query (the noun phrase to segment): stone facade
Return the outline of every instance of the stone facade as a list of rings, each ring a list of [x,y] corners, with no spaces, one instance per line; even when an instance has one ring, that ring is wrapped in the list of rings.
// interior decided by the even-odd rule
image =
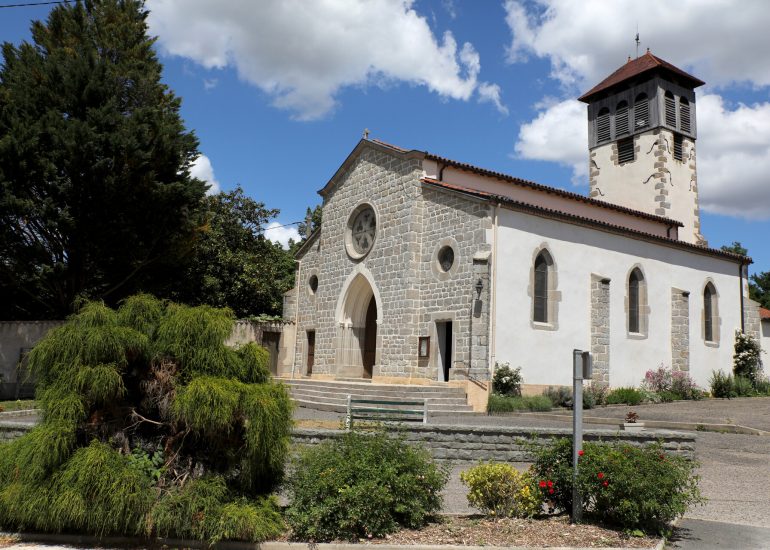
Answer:
[[[610,381],[610,280],[597,275],[592,275],[591,286],[591,352],[593,359],[593,383],[608,386]]]
[[[753,300],[746,298],[744,301],[744,314],[745,326],[744,330],[746,334],[759,341],[761,337],[761,319],[759,311],[760,304]]]
[[[671,365],[672,371],[678,371],[689,372],[689,320],[690,316],[689,297],[690,293],[676,288],[671,288],[671,346],[672,354]]]
[[[323,377],[356,377],[357,373],[349,369],[351,340],[356,341],[363,329],[346,317],[347,300],[357,278],[364,278],[377,304],[376,356],[373,377],[431,380],[438,378],[436,322],[451,322],[453,338],[450,379],[466,379],[471,367],[480,372],[487,372],[489,317],[488,297],[489,279],[488,262],[473,258],[491,249],[486,242],[486,232],[492,225],[487,203],[447,191],[427,188],[421,183],[422,167],[420,161],[397,154],[366,141],[354,153],[324,195],[323,222],[318,236],[299,253],[296,292],[298,312],[294,372],[307,374],[308,331],[315,331],[315,350],[312,375]],[[359,261],[346,252],[345,237],[351,213],[363,203],[371,205],[377,215],[377,233],[371,250]],[[454,265],[448,273],[438,273],[436,267],[437,246],[449,239],[454,250]],[[431,337],[430,357],[418,359],[419,337]],[[313,274],[318,277],[318,290],[312,293],[307,282]],[[482,294],[477,300],[474,286],[478,279],[482,279]]]

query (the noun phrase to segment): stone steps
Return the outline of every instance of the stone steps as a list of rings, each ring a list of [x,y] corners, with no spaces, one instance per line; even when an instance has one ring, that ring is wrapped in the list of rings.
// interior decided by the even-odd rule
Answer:
[[[427,399],[429,416],[448,416],[474,414],[471,406],[467,404],[464,389],[437,385],[420,386],[412,385],[371,384],[371,382],[351,381],[336,381],[301,379],[286,380],[282,381],[288,386],[292,398],[298,406],[316,410],[344,413],[347,409],[347,395],[360,399],[383,400],[401,400],[406,401]],[[396,406],[386,405],[378,405],[379,408],[391,408]]]

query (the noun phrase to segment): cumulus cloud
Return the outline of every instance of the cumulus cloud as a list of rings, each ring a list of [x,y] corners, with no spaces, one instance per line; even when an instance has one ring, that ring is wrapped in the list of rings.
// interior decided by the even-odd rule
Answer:
[[[650,44],[652,52],[712,84],[699,90],[697,103],[698,131],[697,154],[700,203],[703,210],[756,219],[770,217],[770,186],[766,180],[770,170],[770,103],[730,105],[722,96],[730,85],[746,84],[755,88],[770,86],[770,57],[751,54],[770,50],[770,35],[765,30],[770,22],[770,14],[764,2],[749,0],[740,4],[740,8],[722,1],[682,0],[673,11],[669,2],[658,0],[645,2],[588,0],[537,0],[534,4],[507,0],[505,6],[512,39],[507,53],[510,63],[524,62],[531,56],[548,59],[551,64],[551,77],[561,85],[563,101],[546,101],[536,106],[536,118],[521,126],[514,150],[519,158],[556,162],[572,168],[574,184],[587,184],[587,118],[585,106],[573,99],[617,69],[634,50],[633,38],[638,22],[643,46]],[[727,27],[724,16],[728,11],[730,15]],[[732,39],[725,40],[726,31]]]
[[[279,221],[274,221],[269,224],[264,233],[266,238],[281,245],[284,249],[288,249],[289,245],[289,239],[298,242],[301,238],[295,225],[287,226],[283,226]]]
[[[190,172],[191,176],[202,180],[208,183],[210,186],[207,192],[208,195],[217,194],[220,190],[220,186],[218,181],[216,180],[212,164],[209,158],[205,155],[201,154],[193,163]]]
[[[189,58],[209,69],[234,67],[242,79],[258,87],[271,97],[275,106],[289,110],[297,119],[310,120],[326,116],[335,106],[335,96],[341,88],[349,86],[383,85],[392,82],[402,82],[425,87],[445,98],[469,100],[477,89],[480,59],[472,44],[466,42],[460,48],[451,32],[445,32],[441,38],[434,36],[426,19],[413,9],[414,0],[332,0],[308,2],[304,0],[233,0],[218,2],[207,0],[148,0],[150,31],[158,36],[161,48],[170,54]]]
[[[501,90],[500,85],[483,82],[478,85],[478,101],[481,103],[488,102],[493,104],[498,111],[500,113],[507,116],[509,113],[508,108],[501,102]]]

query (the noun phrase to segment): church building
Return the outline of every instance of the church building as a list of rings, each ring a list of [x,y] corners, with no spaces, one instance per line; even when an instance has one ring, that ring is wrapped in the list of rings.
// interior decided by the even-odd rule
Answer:
[[[662,365],[688,373],[704,388],[713,370],[731,370],[735,329],[760,334],[759,307],[748,299],[747,270],[749,258],[709,247],[700,225],[696,168],[696,90],[703,82],[648,52],[628,62],[580,98],[587,106],[590,177],[589,196],[561,190],[418,150],[406,149],[372,139],[362,139],[319,193],[323,199],[323,222],[297,253],[296,287],[285,296],[284,318],[294,323],[286,328],[279,375],[294,378],[361,380],[401,384],[444,384],[464,387],[470,401],[480,408],[485,404],[491,375],[498,362],[521,368],[526,391],[537,392],[548,385],[571,385],[573,348],[591,351],[594,359],[593,382],[612,386],[639,385],[646,371]]]

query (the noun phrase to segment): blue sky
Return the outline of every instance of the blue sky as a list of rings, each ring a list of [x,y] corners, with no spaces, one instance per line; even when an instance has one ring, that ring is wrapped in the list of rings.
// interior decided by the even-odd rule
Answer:
[[[157,49],[165,68],[164,79],[182,99],[182,117],[199,138],[203,158],[198,174],[215,180],[223,190],[241,184],[249,195],[280,211],[280,224],[302,220],[306,208],[321,202],[317,194],[368,127],[372,137],[403,146],[423,150],[572,191],[587,192],[587,166],[585,106],[574,99],[635,54],[634,35],[639,28],[642,54],[646,48],[708,82],[698,90],[698,169],[703,231],[712,247],[740,240],[755,260],[754,271],[770,271],[770,59],[770,11],[764,1],[681,0],[674,11],[670,2],[586,1],[334,0],[307,2],[303,0],[149,0],[151,33],[158,36]],[[30,21],[47,17],[50,6],[0,10],[0,40],[18,42],[29,38]],[[288,236],[285,229],[270,230],[269,237]]]

